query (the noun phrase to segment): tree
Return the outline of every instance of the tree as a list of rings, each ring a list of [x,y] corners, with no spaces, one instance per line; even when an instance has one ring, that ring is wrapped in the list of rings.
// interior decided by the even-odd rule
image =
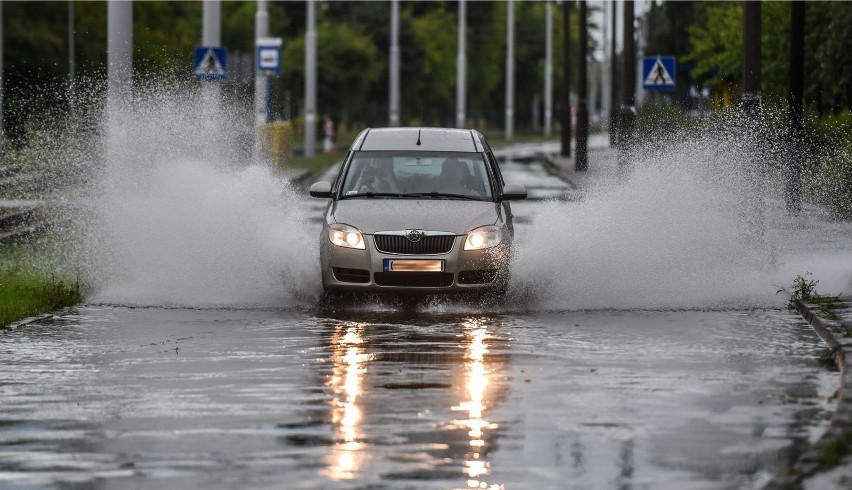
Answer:
[[[336,119],[362,121],[361,115],[369,112],[370,101],[365,95],[382,71],[383,63],[378,59],[376,47],[372,39],[359,30],[348,25],[324,20],[317,24],[318,98],[320,113],[331,113]],[[288,89],[296,94],[303,94],[305,75],[304,67],[305,39],[303,34],[294,40],[286,43],[283,50],[284,80]]]

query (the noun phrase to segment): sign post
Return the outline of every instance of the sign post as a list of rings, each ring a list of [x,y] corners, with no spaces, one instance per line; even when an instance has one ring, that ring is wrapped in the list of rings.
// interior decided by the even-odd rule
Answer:
[[[672,91],[675,89],[676,77],[676,62],[675,57],[669,56],[658,56],[654,57],[643,57],[643,90]]]
[[[225,48],[220,47],[197,47],[194,53],[194,77],[201,80],[224,80],[227,75],[227,61]]]
[[[256,57],[256,64],[258,71],[258,76],[266,76],[265,113],[265,117],[267,123],[270,118],[270,108],[271,90],[270,77],[279,75],[281,71],[281,61],[282,39],[265,37],[256,39],[257,50]]]

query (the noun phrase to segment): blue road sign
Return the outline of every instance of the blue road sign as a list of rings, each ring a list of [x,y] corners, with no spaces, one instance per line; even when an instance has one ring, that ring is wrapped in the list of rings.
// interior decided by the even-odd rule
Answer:
[[[258,71],[265,73],[267,75],[280,74],[281,70],[281,52],[282,42],[281,38],[259,38],[257,41],[257,65]]]
[[[222,80],[226,78],[227,74],[227,62],[225,49],[220,47],[197,47],[194,53],[194,76],[199,79],[204,80]]]
[[[676,78],[676,62],[675,57],[669,56],[658,56],[654,57],[644,57],[643,62],[643,89],[648,90],[674,90]]]

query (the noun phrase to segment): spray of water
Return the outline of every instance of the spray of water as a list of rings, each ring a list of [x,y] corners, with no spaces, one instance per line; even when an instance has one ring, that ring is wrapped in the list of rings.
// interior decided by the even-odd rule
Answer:
[[[655,139],[631,149],[629,161],[620,168],[614,160],[594,162],[613,169],[609,179],[602,170],[600,182],[589,189],[582,203],[550,203],[540,210],[521,248],[514,272],[518,294],[531,298],[538,307],[562,309],[597,308],[730,308],[778,306],[787,300],[774,294],[799,274],[813,271],[826,291],[839,292],[852,290],[852,228],[846,223],[831,223],[828,214],[816,206],[807,206],[799,217],[786,212],[782,174],[777,167],[787,159],[784,134],[750,123],[751,119],[741,114],[732,114],[703,126],[700,132]]]
[[[268,168],[252,159],[254,145],[252,115],[239,108],[247,106],[210,94],[204,96],[191,88],[149,88],[123,104],[111,108],[105,120],[104,168],[93,199],[94,211],[88,238],[97,259],[93,275],[100,286],[94,301],[128,304],[198,306],[291,306],[318,294],[316,237],[309,230],[291,185]]]
[[[729,308],[781,305],[785,300],[774,293],[801,273],[812,272],[825,292],[852,291],[852,242],[848,223],[827,220],[818,207],[806,207],[801,216],[791,217],[785,210],[777,163],[785,158],[784,134],[754,130],[747,117],[731,116],[688,134],[652,141],[632,149],[629,164],[619,168],[616,162],[591,161],[592,168],[613,168],[590,180],[583,201],[536,204],[533,224],[518,227],[519,243],[508,304],[530,309],[637,308]],[[94,302],[146,305],[261,307],[315,306],[320,291],[316,224],[308,220],[319,216],[285,180],[253,159],[253,117],[239,100],[206,96],[193,86],[150,84],[121,106],[113,107],[102,120],[102,142],[93,149],[96,173],[82,217],[87,277],[95,284]],[[430,311],[457,311],[458,307],[434,300],[424,307]],[[481,309],[477,304],[460,307],[464,311]]]

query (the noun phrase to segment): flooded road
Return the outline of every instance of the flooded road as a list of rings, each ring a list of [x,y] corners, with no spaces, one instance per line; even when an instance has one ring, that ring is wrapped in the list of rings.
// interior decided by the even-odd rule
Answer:
[[[785,311],[588,311],[490,315],[449,308],[411,312],[387,310],[336,312],[305,310],[202,310],[89,306],[56,320],[0,333],[0,488],[748,488],[795,457],[796,444],[818,433],[830,411],[836,375],[817,363],[823,345],[807,326]]]
[[[263,168],[220,168],[190,159],[163,158],[147,175],[118,171],[113,194],[97,202],[101,220],[90,249],[105,283],[89,304],[54,320],[0,332],[0,488],[116,489],[301,488],[711,489],[753,488],[785,468],[805,443],[819,436],[832,412],[838,376],[819,360],[827,354],[812,329],[786,310],[777,291],[799,274],[812,271],[830,291],[844,289],[852,269],[848,224],[829,220],[815,207],[789,218],[778,199],[760,201],[760,212],[745,216],[741,189],[714,181],[701,162],[689,166],[691,154],[626,176],[615,167],[614,155],[598,154],[582,190],[545,172],[532,145],[524,155],[501,154],[506,181],[526,184],[532,199],[514,206],[517,252],[507,301],[491,306],[438,302],[409,306],[369,303],[326,309],[316,306],[320,290],[316,241],[325,201],[309,199]]]

